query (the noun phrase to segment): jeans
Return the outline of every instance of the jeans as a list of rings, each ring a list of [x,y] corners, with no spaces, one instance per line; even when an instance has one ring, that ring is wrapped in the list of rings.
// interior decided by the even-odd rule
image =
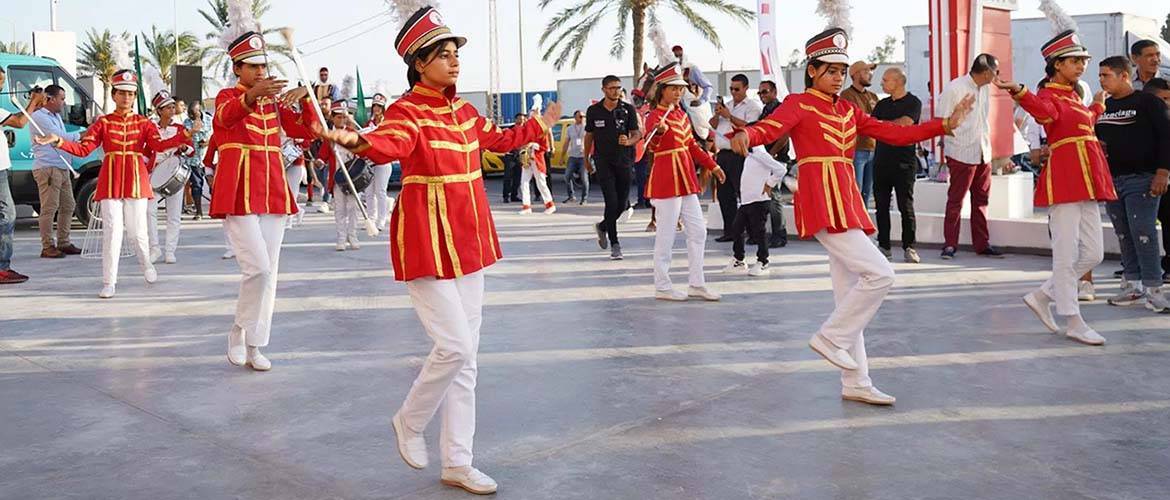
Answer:
[[[913,200],[916,164],[893,164],[874,165],[874,176],[875,216],[878,234],[878,246],[887,250],[891,249],[890,236],[891,225],[890,218],[890,208],[891,194],[895,195],[901,218],[902,233],[901,240],[903,249],[913,248],[916,242],[916,223]]]
[[[781,186],[776,186],[771,193],[771,200],[769,203],[769,213],[771,229],[770,243],[782,243],[786,244],[788,240],[786,225],[783,209]]]
[[[637,191],[637,204],[642,207],[648,206],[650,201],[645,194],[648,177],[651,165],[649,159],[651,155],[644,155],[642,159],[634,164],[634,181]]]
[[[1151,195],[1149,191],[1153,174],[1133,174],[1113,177],[1114,184],[1118,195],[1118,200],[1107,203],[1106,207],[1119,241],[1125,278],[1131,282],[1140,279],[1145,287],[1158,287],[1162,285],[1159,244],[1155,223],[1161,197]]]
[[[0,271],[6,271],[10,269],[11,258],[13,254],[13,237],[16,219],[15,207],[10,189],[10,170],[0,171]]]
[[[203,215],[202,197],[203,193],[203,186],[205,182],[202,165],[191,167],[191,174],[189,178],[189,182],[191,189],[191,195],[196,214]]]
[[[584,168],[584,157],[569,157],[565,173],[565,180],[567,188],[567,193],[570,198],[575,197],[575,177],[579,177],[581,186],[579,199],[583,201],[588,198],[589,188],[589,177]]]
[[[857,184],[864,204],[868,207],[870,197],[872,193],[874,176],[872,160],[874,155],[874,151],[856,150],[854,158],[855,179]]]
[[[734,237],[731,231],[738,208],[740,181],[746,158],[729,150],[722,150],[717,153],[716,159],[718,166],[722,168],[726,176],[726,181],[718,185],[717,192],[717,197],[724,224],[723,229],[723,237]]]

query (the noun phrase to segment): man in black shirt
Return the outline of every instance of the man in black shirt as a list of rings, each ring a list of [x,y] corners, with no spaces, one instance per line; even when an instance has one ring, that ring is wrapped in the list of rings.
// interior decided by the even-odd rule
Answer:
[[[596,171],[597,181],[603,192],[605,207],[603,220],[595,225],[599,245],[602,249],[611,248],[611,260],[621,260],[622,255],[617,234],[617,220],[629,207],[629,195],[634,157],[634,146],[641,137],[636,109],[630,104],[620,100],[622,92],[621,79],[610,74],[602,80],[602,89],[605,95],[603,100],[590,106],[586,112],[586,134],[584,140],[584,148],[586,152],[585,166],[588,173]]]
[[[1119,240],[1126,283],[1120,295],[1108,299],[1110,305],[1123,306],[1145,302],[1146,306],[1156,312],[1170,312],[1170,303],[1162,292],[1162,272],[1159,260],[1159,245],[1155,223],[1161,196],[1165,194],[1170,177],[1170,121],[1165,104],[1153,94],[1134,91],[1129,63],[1124,57],[1116,56],[1101,60],[1099,74],[1101,88],[1111,96],[1105,101],[1106,110],[1097,121],[1096,134],[1104,146],[1118,199],[1107,203],[1107,209]]]
[[[520,156],[520,149],[516,149],[502,156],[501,160],[504,164],[503,191],[502,195],[504,203],[515,202],[521,201],[517,195],[520,184],[522,166]],[[514,127],[522,126],[527,118],[522,112],[514,116]]]
[[[768,244],[768,248],[779,248],[787,245],[787,235],[781,196],[782,190],[778,187],[770,191],[771,201],[769,205],[769,212],[771,231]],[[781,104],[775,82],[768,80],[762,80],[758,90],[758,95],[764,106],[757,120],[762,120],[774,112]],[[792,161],[788,158],[789,142],[787,137],[783,137],[767,147],[771,156],[788,166]]]
[[[878,232],[878,245],[887,258],[892,257],[890,238],[890,210],[891,192],[895,192],[902,223],[902,234],[901,238],[905,263],[920,263],[920,258],[914,248],[916,237],[916,225],[913,202],[913,194],[918,164],[915,146],[894,146],[878,140],[876,144],[873,162],[874,179],[875,215]],[[882,88],[889,96],[879,101],[873,110],[872,117],[902,125],[910,125],[919,123],[922,106],[921,101],[906,90],[906,76],[899,68],[889,68],[883,75]]]

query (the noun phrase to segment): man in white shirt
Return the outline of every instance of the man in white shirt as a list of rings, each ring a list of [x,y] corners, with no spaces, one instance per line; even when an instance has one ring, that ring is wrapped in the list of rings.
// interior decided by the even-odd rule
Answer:
[[[1166,75],[1160,74],[1161,61],[1161,57],[1159,45],[1154,40],[1140,40],[1131,45],[1130,51],[1130,58],[1135,66],[1133,86],[1135,90],[1143,90],[1146,82],[1154,78],[1166,78],[1170,75]]]
[[[584,166],[584,153],[585,117],[582,111],[578,110],[573,113],[574,122],[566,128],[568,158],[565,173],[565,181],[567,186],[568,196],[562,203],[568,203],[576,199],[575,191],[576,177],[580,179],[579,204],[584,205],[588,197],[589,187],[589,178]]]
[[[11,162],[8,140],[6,135],[0,134],[0,284],[13,284],[22,283],[28,280],[28,276],[13,271],[10,266],[13,249],[13,237],[16,219],[15,205],[11,193],[9,181]],[[0,107],[0,133],[5,127],[22,128],[28,123],[28,114],[14,114]],[[36,91],[30,96],[25,111],[30,114],[38,109],[44,101],[44,92]],[[4,69],[0,66],[0,89],[4,88],[6,76]]]
[[[951,109],[968,95],[974,95],[976,100],[971,113],[954,129],[953,133],[943,137],[943,150],[949,172],[950,182],[944,222],[944,233],[945,243],[940,257],[947,260],[954,258],[958,244],[961,221],[960,214],[964,198],[970,193],[972,243],[977,254],[997,258],[1003,258],[1002,252],[990,245],[987,218],[987,209],[991,184],[990,163],[992,159],[989,116],[990,110],[990,84],[998,74],[998,60],[991,54],[980,54],[975,60],[968,75],[957,78],[946,85],[940,97],[938,109]]]
[[[737,74],[732,77],[730,87],[732,101],[729,105],[720,100],[716,103],[715,115],[709,122],[715,129],[715,143],[717,150],[716,161],[726,174],[727,180],[718,186],[717,197],[723,221],[723,235],[715,240],[719,242],[732,242],[735,236],[731,231],[737,210],[741,177],[745,158],[732,151],[730,141],[726,136],[736,128],[740,128],[758,120],[764,106],[758,101],[748,98],[749,79],[743,74]]]

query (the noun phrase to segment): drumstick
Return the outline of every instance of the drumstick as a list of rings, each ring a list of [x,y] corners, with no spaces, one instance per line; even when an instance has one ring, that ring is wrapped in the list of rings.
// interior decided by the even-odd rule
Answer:
[[[16,108],[22,113],[37,131],[39,136],[44,136],[48,135],[39,126],[27,111],[24,106],[19,103],[15,94],[9,97]],[[73,169],[70,162],[54,147],[55,152],[59,158],[67,166],[66,170],[68,170],[74,179],[79,178],[79,174]]]
[[[281,36],[285,39],[300,81],[309,90],[308,95],[317,117],[320,121],[321,127],[325,127],[327,123],[315,94],[312,90],[311,80],[305,70],[300,54],[293,41],[293,30],[290,26],[280,29]],[[335,160],[346,181],[349,185],[364,220],[367,234],[376,237],[379,233],[377,226],[370,217],[363,202],[358,194],[348,170],[340,160],[339,147],[336,143],[331,143]]]

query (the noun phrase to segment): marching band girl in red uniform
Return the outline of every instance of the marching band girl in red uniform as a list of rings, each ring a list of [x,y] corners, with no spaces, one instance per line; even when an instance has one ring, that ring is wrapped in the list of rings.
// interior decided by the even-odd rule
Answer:
[[[350,191],[344,174],[339,175],[338,170],[344,168],[353,155],[344,149],[336,150],[330,141],[322,141],[317,154],[317,161],[325,164],[330,173],[327,189],[333,196],[333,208],[336,232],[336,251],[344,251],[347,247],[352,250],[360,249],[357,233],[361,215],[356,195]],[[338,101],[331,104],[330,116],[334,129],[354,130],[350,124],[351,120],[344,101]]]
[[[1066,336],[1088,345],[1102,345],[1106,340],[1084,322],[1078,303],[1078,278],[1102,262],[1104,255],[1099,203],[1117,199],[1108,165],[1094,128],[1098,117],[1105,111],[1104,94],[1099,92],[1090,108],[1084,105],[1075,89],[1090,57],[1074,31],[1068,30],[1059,34],[1040,48],[1046,62],[1047,84],[1035,93],[1030,93],[1024,85],[1013,82],[995,81],[997,86],[1012,93],[1013,97],[1046,131],[1051,154],[1035,188],[1034,205],[1048,208],[1053,261],[1052,276],[1042,286],[1024,297],[1024,302],[1048,329],[1055,333],[1061,331],[1050,309],[1055,302],[1056,314],[1064,318]]]
[[[160,196],[154,196],[149,200],[147,209],[148,235],[150,246],[150,261],[155,264],[162,257],[167,264],[177,263],[176,253],[181,227],[181,220],[184,202],[182,190],[165,198],[166,210],[166,225],[165,242],[160,242],[157,225],[157,213]],[[156,92],[152,99],[152,106],[158,116],[157,125],[161,139],[169,139],[176,136],[185,136],[190,137],[193,131],[189,131],[179,122],[174,120],[177,105],[167,90]],[[147,155],[147,171],[153,175],[155,169],[165,158],[190,152],[181,152],[177,147],[162,151],[148,150]]]
[[[369,212],[370,217],[374,219],[379,230],[385,230],[388,224],[390,209],[394,202],[394,198],[388,195],[389,181],[392,175],[393,163],[372,165],[373,175],[372,181],[364,193],[365,206]],[[384,115],[387,104],[387,99],[382,93],[377,93],[372,97],[371,116],[365,127],[371,130],[379,125],[384,119]]]
[[[443,423],[440,440],[443,483],[481,494],[496,492],[496,482],[472,466],[472,443],[475,430],[475,391],[484,284],[484,268],[499,260],[501,252],[482,178],[481,150],[504,152],[541,139],[560,116],[561,104],[550,103],[543,117],[503,132],[466,101],[455,96],[460,66],[457,49],[467,41],[453,34],[433,8],[425,6],[409,18],[395,39],[396,50],[408,65],[408,79],[413,88],[387,108],[383,122],[373,131],[358,133],[342,130],[319,131],[320,135],[378,163],[402,162],[402,188],[390,220],[390,256],[396,279],[405,281],[414,307],[434,346],[399,411],[392,417],[400,454],[409,466],[420,469],[429,464],[423,431],[441,407]]]
[[[103,266],[103,287],[99,294],[102,299],[115,296],[119,259],[121,251],[123,223],[136,253],[147,283],[154,283],[157,279],[157,273],[149,257],[149,241],[147,233],[147,202],[153,195],[144,159],[148,149],[159,151],[191,143],[190,134],[179,134],[167,140],[160,139],[159,131],[153,122],[133,110],[139,88],[137,75],[131,70],[119,70],[112,77],[112,95],[116,107],[114,112],[98,118],[77,143],[71,142],[52,134],[36,138],[38,144],[50,144],[74,156],[85,157],[100,146],[104,152],[95,198],[100,203],[103,226],[102,254]]]
[[[694,168],[696,164],[713,173],[722,183],[725,179],[724,173],[708,152],[704,151],[695,140],[688,116],[679,104],[688,84],[678,63],[670,63],[653,76],[655,84],[650,101],[652,107],[646,120],[646,128],[652,136],[647,144],[648,152],[653,153],[653,163],[645,189],[645,195],[654,207],[657,215],[666,222],[665,229],[656,232],[654,250],[655,297],[660,300],[686,301],[691,296],[711,301],[720,300],[719,294],[707,290],[703,273],[703,259],[705,251],[706,225],[698,195],[702,190]],[[685,231],[688,252],[689,286],[686,292],[674,289],[669,276],[670,260],[675,237],[674,224],[681,217]]]
[[[920,125],[902,126],[874,119],[849,102],[838,97],[849,61],[846,52],[848,40],[844,30],[834,28],[817,35],[807,42],[806,92],[791,95],[769,116],[737,133],[733,141],[734,149],[746,157],[750,146],[772,143],[787,133],[798,151],[799,187],[795,197],[795,217],[801,238],[815,238],[827,249],[836,307],[810,341],[810,347],[828,361],[842,370],[843,398],[874,404],[892,405],[896,399],[874,388],[868,373],[863,331],[877,311],[893,283],[894,270],[888,261],[867,236],[875,231],[861,198],[853,173],[852,159],[858,135],[872,137],[889,144],[908,145],[950,132],[949,124],[961,122],[971,109],[973,98],[963,99],[948,119],[935,119]]]

